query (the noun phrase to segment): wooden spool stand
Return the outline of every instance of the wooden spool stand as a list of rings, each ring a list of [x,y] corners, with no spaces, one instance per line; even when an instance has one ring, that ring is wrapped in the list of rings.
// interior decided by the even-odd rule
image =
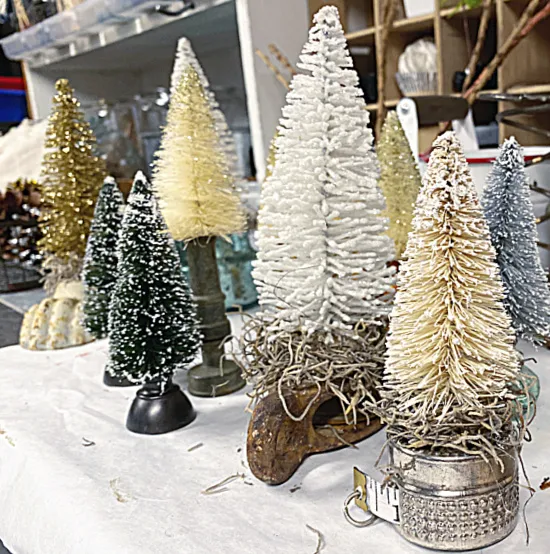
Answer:
[[[368,424],[365,418],[359,421],[356,426],[345,424],[337,398],[329,393],[322,393],[309,410],[305,418],[299,422],[292,420],[286,413],[277,393],[271,393],[261,400],[255,408],[248,428],[247,445],[247,458],[251,471],[259,480],[272,485],[282,484],[292,476],[307,456],[346,447],[346,443],[356,443],[377,432],[383,426],[379,419],[374,416]],[[295,394],[284,395],[289,411],[293,414],[301,415],[318,391],[314,388]]]

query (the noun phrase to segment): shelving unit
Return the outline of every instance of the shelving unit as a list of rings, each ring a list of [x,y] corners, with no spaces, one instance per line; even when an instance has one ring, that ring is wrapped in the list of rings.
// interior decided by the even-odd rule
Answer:
[[[56,79],[68,77],[82,103],[94,103],[101,99],[111,102],[153,92],[160,87],[168,88],[177,41],[182,36],[189,38],[214,90],[231,91],[233,112],[230,124],[233,129],[250,131],[257,176],[262,180],[269,145],[276,128],[285,99],[285,91],[277,82],[274,76],[254,54],[256,48],[266,51],[269,44],[274,42],[295,64],[309,28],[307,0],[278,0],[274,2],[259,2],[255,0],[194,0],[195,8],[173,17],[157,13],[154,5],[161,4],[176,8],[181,7],[181,2],[167,2],[116,0],[133,4],[136,8],[117,17],[108,17],[89,28],[80,28],[66,36],[52,36],[50,29],[74,23],[74,14],[66,11],[59,22],[52,18],[32,28],[31,40],[45,33],[46,43],[21,56],[28,88],[31,115],[37,119],[49,115]],[[109,8],[111,1],[102,0]]]
[[[356,48],[361,48],[360,56],[353,56],[358,68],[369,66],[380,70],[379,63],[385,63],[387,79],[385,94],[385,107],[394,108],[402,96],[394,76],[397,71],[399,57],[407,45],[419,38],[432,37],[438,49],[438,95],[455,95],[452,82],[455,72],[465,70],[470,58],[469,44],[473,47],[476,38],[481,8],[456,10],[456,1],[447,3],[443,9],[436,0],[436,12],[406,19],[402,1],[388,41],[386,55],[383,61],[377,60],[376,51],[380,48],[382,27],[381,23],[384,0],[340,0],[347,4],[344,8],[348,31],[346,35],[353,55]],[[512,53],[498,71],[496,88],[490,92],[537,93],[550,92],[550,57],[546,54],[550,49],[550,21],[546,20],[536,27]],[[496,50],[509,35],[522,10],[527,4],[527,0],[496,0],[481,61],[488,61]],[[501,124],[500,131],[500,140],[514,133],[523,145],[535,145],[544,143],[544,139],[530,133]],[[420,146],[421,150],[427,149],[439,131],[439,127],[421,129]],[[537,115],[537,124],[550,128],[550,114]],[[372,117],[376,117],[377,105],[373,103],[367,105]],[[371,24],[357,29],[358,20],[368,20]],[[500,103],[499,109],[506,109],[510,104]],[[366,46],[370,51],[365,53]]]

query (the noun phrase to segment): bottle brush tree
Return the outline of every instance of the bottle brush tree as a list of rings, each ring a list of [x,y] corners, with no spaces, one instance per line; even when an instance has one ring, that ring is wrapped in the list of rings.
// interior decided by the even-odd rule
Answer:
[[[255,382],[258,398],[266,391],[296,391],[311,387],[334,392],[354,416],[356,404],[376,388],[380,376],[384,350],[385,319],[391,310],[395,270],[389,264],[395,257],[393,241],[387,234],[389,221],[382,214],[386,207],[383,195],[378,185],[379,167],[373,148],[373,134],[369,126],[369,117],[348,50],[336,7],[326,6],[316,14],[298,65],[303,72],[293,78],[276,139],[277,156],[272,174],[263,185],[258,224],[258,256],[253,273],[264,313],[253,321],[244,337],[242,347],[250,362],[245,369]]]
[[[237,156],[234,138],[214,93],[211,89],[210,85],[205,73],[194,52],[190,41],[183,36],[178,42],[177,47],[176,57],[171,77],[171,97],[174,99],[179,84],[185,71],[190,67],[194,69],[198,76],[206,98],[210,107],[210,111],[219,140],[220,149],[224,154],[229,168],[232,174],[233,178],[238,178],[236,165],[237,163]]]
[[[383,392],[389,436],[408,447],[479,454],[495,454],[497,447],[510,441],[510,426],[514,413],[515,394],[511,388],[519,370],[511,321],[503,305],[504,291],[489,232],[461,146],[453,133],[447,132],[435,141],[428,168],[423,180],[422,201],[417,204],[412,230],[399,275],[395,305],[391,319]]]
[[[381,170],[379,185],[385,195],[387,207],[384,213],[390,220],[388,234],[394,241],[396,252],[396,259],[400,260],[406,247],[411,227],[414,207],[421,185],[421,177],[409,144],[396,112],[391,110],[386,117],[380,138],[377,144],[377,152]]]
[[[108,177],[102,186],[96,206],[83,265],[84,299],[84,324],[86,328],[95,338],[100,339],[108,336],[108,317],[110,304],[117,277],[117,245],[122,222],[124,199],[113,177]]]
[[[245,215],[216,126],[211,104],[195,68],[188,66],[184,71],[172,97],[165,130],[155,165],[154,183],[164,217],[173,237],[186,243],[190,282],[198,304],[198,313],[203,333],[202,364],[189,371],[189,392],[201,396],[217,396],[230,393],[244,386],[238,367],[232,362],[224,358],[224,339],[231,331],[224,307],[224,296],[221,290],[215,252],[215,238],[244,231],[246,223]]]
[[[483,205],[492,240],[496,253],[505,292],[504,304],[510,315],[518,337],[534,341],[541,341],[550,334],[550,294],[547,278],[541,264],[537,244],[538,238],[534,213],[529,190],[521,147],[514,138],[509,138],[502,146],[489,176],[483,197]]]
[[[48,123],[45,146],[46,151],[42,167],[43,199],[43,210],[39,222],[44,237],[39,241],[39,246],[45,258],[44,267],[49,271],[45,285],[48,292],[53,293],[57,284],[63,280],[79,279],[88,236],[94,213],[94,208],[105,174],[105,164],[96,154],[96,141],[90,126],[85,120],[73,90],[66,79],[60,79],[56,84],[56,94],[53,100],[53,107]]]
[[[240,199],[234,188],[234,180],[229,170],[228,160],[221,146],[211,105],[197,72],[192,66],[187,66],[173,94],[166,125],[154,170],[154,184],[167,225],[175,240],[191,241],[200,237],[215,236],[224,236],[244,230],[246,222]]]
[[[180,267],[179,258],[152,193],[151,186],[142,173],[137,173],[124,216],[118,248],[119,261],[117,271],[118,275],[112,296],[109,318],[109,372],[115,377],[135,383],[144,383],[156,382],[165,387],[175,371],[193,360],[201,343],[196,324],[196,312]]]

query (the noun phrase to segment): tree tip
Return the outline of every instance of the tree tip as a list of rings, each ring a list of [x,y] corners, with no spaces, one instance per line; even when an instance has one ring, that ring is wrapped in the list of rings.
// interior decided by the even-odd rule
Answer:
[[[522,148],[514,136],[512,136],[507,139],[504,142],[501,147],[501,150],[518,150]]]
[[[63,92],[72,91],[69,82],[66,78],[61,78],[56,81],[55,87],[58,92]]]
[[[135,175],[134,179],[134,183],[138,181],[142,181],[143,182],[147,181],[147,179],[144,173],[140,170],[138,170]]]
[[[314,16],[314,22],[317,24],[334,24],[335,18],[339,23],[339,12],[336,7],[331,5],[327,5],[322,7]]]
[[[498,162],[502,165],[513,166],[524,166],[524,159],[521,145],[517,141],[513,135],[510,138],[506,139],[500,148],[497,158]]]
[[[190,40],[186,37],[181,37],[178,41],[178,50],[182,49],[186,49],[191,48],[191,44]]]
[[[433,149],[440,148],[449,148],[453,147],[463,149],[460,142],[453,131],[447,131],[435,139],[433,143]]]

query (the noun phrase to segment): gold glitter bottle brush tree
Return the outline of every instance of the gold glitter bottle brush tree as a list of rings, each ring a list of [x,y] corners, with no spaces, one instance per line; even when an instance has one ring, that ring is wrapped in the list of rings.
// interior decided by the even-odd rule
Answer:
[[[503,304],[505,293],[490,235],[468,166],[459,142],[453,133],[447,132],[435,141],[415,212],[412,229],[398,278],[398,290],[390,322],[387,357],[381,399],[377,404],[367,401],[367,407],[378,413],[387,424],[389,458],[387,483],[384,491],[369,477],[356,470],[357,491],[347,499],[371,511],[367,523],[377,516],[392,522],[407,540],[431,549],[459,551],[482,549],[505,538],[517,525],[519,506],[518,453],[526,430],[520,400],[523,389],[518,386],[519,362],[514,347],[515,337],[510,318]]]
[[[387,319],[392,304],[395,268],[388,266],[395,257],[393,242],[387,234],[389,221],[381,214],[386,207],[378,182],[379,172],[368,115],[345,40],[336,7],[324,7],[318,12],[297,66],[305,72],[294,77],[276,139],[277,154],[272,176],[263,184],[258,222],[258,255],[253,271],[262,312],[249,320],[242,335],[240,364],[254,386],[253,397],[256,404],[249,424],[247,452],[249,466],[257,478],[272,485],[287,481],[307,455],[343,447],[360,440],[380,429],[380,420],[360,408],[365,397],[375,397],[382,377]]]
[[[224,295],[221,289],[215,251],[216,238],[244,231],[246,219],[227,158],[222,147],[209,100],[197,72],[191,65],[182,71],[180,80],[173,94],[159,153],[155,164],[153,182],[167,226],[175,240],[182,241],[186,244],[190,284],[197,307],[201,333],[203,337],[201,364],[190,369],[188,374],[189,392],[198,396],[213,397],[231,393],[243,387],[245,383],[236,364],[224,356],[224,342],[231,331],[224,305]]]
[[[45,288],[49,296],[39,305],[34,306],[26,313],[20,336],[20,344],[28,349],[48,350],[81,344],[94,340],[80,325],[82,315],[81,304],[83,289],[80,278],[87,240],[94,214],[94,207],[105,176],[104,162],[97,156],[95,137],[80,108],[80,104],[67,80],[61,79],[56,82],[56,93],[53,99],[53,106],[48,122],[44,156],[40,181],[43,187],[43,208],[39,223],[43,236],[38,245],[44,259],[42,268],[45,275]]]

